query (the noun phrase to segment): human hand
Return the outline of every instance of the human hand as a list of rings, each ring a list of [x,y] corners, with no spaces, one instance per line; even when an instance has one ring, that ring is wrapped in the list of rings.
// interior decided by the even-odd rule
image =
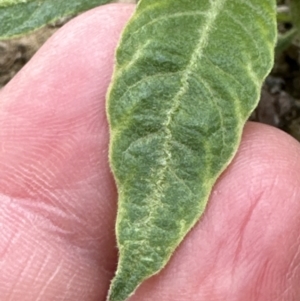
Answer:
[[[112,74],[114,50],[122,30],[135,6],[113,4],[92,10],[71,21],[52,37],[26,66],[0,93],[0,139],[1,143],[0,162],[0,291],[1,301],[94,301],[105,300],[108,288],[116,267],[117,253],[114,234],[117,194],[108,164],[107,154],[109,137],[105,111],[105,95]],[[184,301],[215,301],[219,300],[242,301],[296,301],[300,299],[300,149],[298,143],[284,133],[264,125],[249,123],[245,128],[242,141],[237,156],[215,185],[205,214],[179,247],[164,270],[141,285],[130,301]]]

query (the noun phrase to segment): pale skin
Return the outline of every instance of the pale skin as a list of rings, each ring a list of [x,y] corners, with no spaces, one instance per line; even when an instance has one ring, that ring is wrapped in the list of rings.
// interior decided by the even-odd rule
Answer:
[[[80,16],[65,26],[50,39],[27,65],[0,93],[0,139],[1,143],[0,162],[0,291],[1,301],[104,301],[117,264],[117,252],[114,234],[114,224],[117,202],[117,193],[107,159],[109,135],[105,111],[105,96],[112,72],[115,48],[122,29],[133,11],[134,6],[113,4],[95,9]],[[142,284],[130,301],[202,301],[217,301],[221,300],[240,301],[298,301],[300,296],[300,148],[297,141],[276,129],[259,124],[247,123],[237,156],[218,181],[212,193],[207,210],[201,220],[187,236],[163,271]]]

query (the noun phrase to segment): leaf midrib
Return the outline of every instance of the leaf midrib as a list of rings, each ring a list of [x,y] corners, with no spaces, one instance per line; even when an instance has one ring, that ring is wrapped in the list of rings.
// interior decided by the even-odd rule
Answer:
[[[194,66],[196,66],[199,61],[208,42],[210,33],[213,28],[214,23],[225,4],[227,0],[220,0],[216,1],[212,1],[210,9],[206,13],[206,21],[204,27],[199,28],[199,40],[192,54],[188,64],[183,73],[182,80],[182,86],[176,94],[172,102],[172,105],[166,114],[166,120],[163,124],[163,130],[165,133],[165,141],[162,147],[164,151],[164,157],[159,160],[166,163],[164,165],[161,169],[156,175],[157,180],[155,186],[155,188],[149,197],[151,200],[151,202],[161,202],[163,195],[162,189],[160,188],[164,179],[164,175],[168,168],[169,163],[172,159],[172,155],[170,149],[172,137],[172,132],[170,126],[173,117],[180,104],[182,96],[185,94],[189,87],[188,80],[191,75],[194,71]],[[150,212],[150,217],[153,213]],[[163,205],[160,203],[160,207]]]

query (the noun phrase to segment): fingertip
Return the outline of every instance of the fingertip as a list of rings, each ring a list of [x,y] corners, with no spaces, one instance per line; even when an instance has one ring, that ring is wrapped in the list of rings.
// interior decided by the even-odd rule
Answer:
[[[300,160],[299,153],[300,149],[300,145],[298,141],[288,134],[279,129],[265,124],[253,122],[248,122],[245,126],[243,135],[243,139],[240,147],[240,151],[241,150],[252,147],[250,148],[254,151],[258,153],[262,153],[266,155],[270,158],[281,156],[287,159],[291,156],[296,160]]]
[[[250,177],[251,172],[255,173],[255,178],[258,178],[262,182],[267,179],[280,178],[299,183],[300,157],[300,145],[298,141],[286,133],[276,128],[264,124],[252,122],[248,122],[245,127],[241,143],[236,156],[233,162],[228,169],[228,172],[231,172],[232,168],[242,168],[247,170]]]
[[[58,31],[38,52],[10,83],[1,91],[0,116],[2,152],[0,158],[0,192],[7,197],[8,201],[3,203],[0,219],[8,234],[7,239],[0,247],[9,250],[3,269],[8,272],[0,276],[0,283],[7,283],[0,290],[4,298],[16,299],[36,300],[43,296],[52,300],[60,296],[64,299],[73,299],[80,296],[85,300],[95,300],[104,297],[116,260],[115,241],[113,235],[115,213],[116,193],[107,158],[108,138],[108,129],[105,113],[105,93],[110,80],[113,67],[114,53],[121,31],[134,9],[134,5],[120,5],[114,4],[97,8],[79,16]],[[17,282],[19,288],[28,287],[34,283],[34,289],[29,291],[15,290]]]

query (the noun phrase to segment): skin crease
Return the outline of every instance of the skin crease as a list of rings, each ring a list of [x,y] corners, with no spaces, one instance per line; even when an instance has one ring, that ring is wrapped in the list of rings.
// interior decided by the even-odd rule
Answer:
[[[115,247],[114,222],[116,212],[117,194],[107,160],[109,135],[105,112],[105,95],[112,73],[114,51],[121,31],[134,9],[134,5],[114,4],[94,9],[76,18],[56,33],[24,68],[0,93],[0,264],[0,291],[1,301],[94,301],[105,300],[108,288],[116,267],[117,251]],[[300,148],[298,142],[276,129],[261,124],[247,123],[238,154],[214,187],[207,210],[201,220],[187,236],[163,271],[142,284],[130,301],[202,301],[300,301]]]

